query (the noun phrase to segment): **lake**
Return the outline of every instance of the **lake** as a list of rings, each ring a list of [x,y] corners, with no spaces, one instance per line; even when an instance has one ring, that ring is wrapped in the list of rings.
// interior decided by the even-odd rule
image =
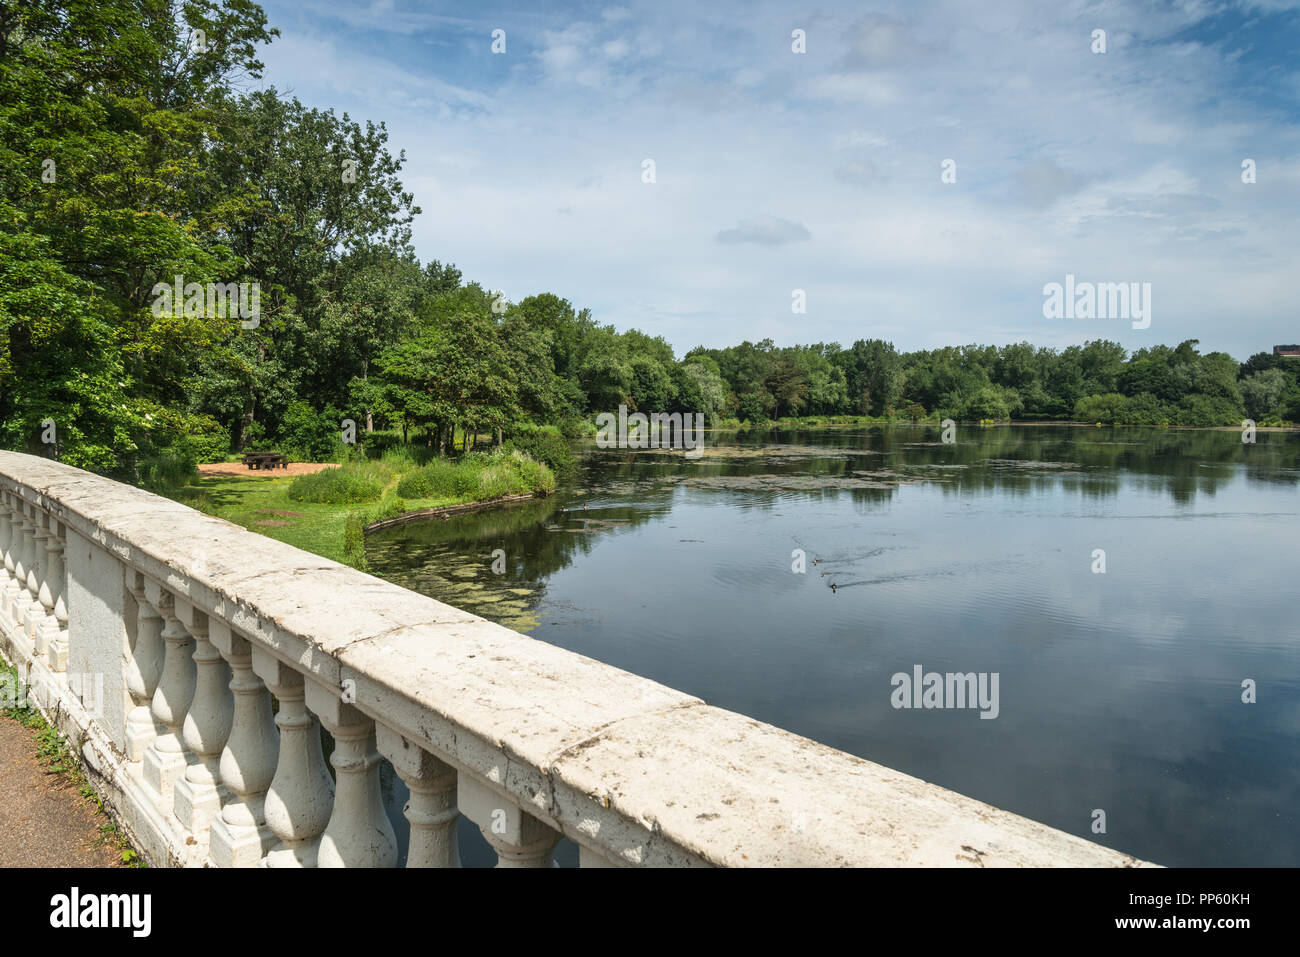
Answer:
[[[699,460],[671,451],[603,450],[581,442],[582,468],[572,487],[546,500],[380,531],[366,543],[370,572],[557,645],[662,682],[708,701],[1113,848],[1168,866],[1295,866],[1300,860],[1300,629],[1296,629],[1300,433],[1263,433],[1246,445],[1238,432],[970,425],[945,444],[937,427],[911,426],[708,434]],[[927,672],[984,675],[997,707],[895,707],[922,702],[920,691],[894,691],[919,668]],[[492,861],[481,835],[465,826],[461,842],[466,865]],[[386,777],[390,813],[401,832],[402,784]],[[565,841],[560,862],[573,864],[576,851]]]

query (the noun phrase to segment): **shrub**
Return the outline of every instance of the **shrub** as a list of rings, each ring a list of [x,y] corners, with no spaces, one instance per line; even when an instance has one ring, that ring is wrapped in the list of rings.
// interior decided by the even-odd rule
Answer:
[[[353,463],[296,478],[290,486],[287,493],[289,498],[296,501],[330,504],[344,504],[370,502],[380,498],[391,472],[377,462]]]
[[[203,464],[223,461],[230,450],[230,435],[228,429],[211,417],[194,415],[186,416],[178,431],[178,438],[174,444],[183,447],[194,459],[197,464]]]
[[[355,567],[365,570],[364,528],[367,523],[365,512],[354,511],[348,514],[345,525],[344,540],[344,546],[345,560]]]
[[[1245,411],[1241,404],[1224,397],[1197,394],[1181,398],[1176,414],[1177,424],[1187,426],[1225,426],[1238,425],[1245,416]]]
[[[520,451],[536,462],[544,463],[560,481],[568,481],[577,473],[578,463],[567,442],[558,430],[553,427],[545,427],[510,438],[502,447],[507,451]]]
[[[275,451],[276,444],[266,433],[265,427],[260,423],[255,421],[249,423],[243,428],[242,435],[243,442],[242,449],[247,452]]]
[[[1012,411],[1006,397],[1001,390],[993,386],[984,386],[977,391],[962,403],[958,418],[966,420],[1004,420],[1009,418]]]
[[[396,496],[385,501],[380,508],[374,520],[392,518],[405,513],[410,510],[406,501],[401,496]]]
[[[1151,393],[1141,393],[1127,399],[1118,413],[1117,422],[1126,425],[1155,426],[1168,426],[1173,414],[1170,408]]]
[[[228,430],[210,416],[159,409],[145,418],[149,422],[148,431],[141,438],[137,469],[140,482],[146,488],[176,490],[197,478],[197,464],[223,461],[229,449],[230,439]]]
[[[1123,395],[1116,393],[1109,393],[1084,396],[1077,401],[1072,417],[1077,421],[1086,422],[1099,422],[1105,424],[1114,424],[1126,401]]]
[[[435,459],[424,466],[408,474],[400,480],[397,486],[397,494],[402,497],[419,499],[453,497],[466,493],[461,491],[459,482],[461,467],[458,463],[445,459]]]
[[[146,488],[153,490],[171,490],[180,488],[188,484],[197,477],[197,463],[193,454],[187,449],[179,445],[173,447],[161,449],[157,453],[146,456],[140,461],[139,470],[141,484]]]
[[[740,398],[737,416],[740,420],[753,424],[764,422],[768,419],[759,394],[751,393]]]
[[[556,477],[549,468],[517,450],[500,449],[491,454],[469,453],[456,460],[436,459],[403,477],[397,485],[397,493],[400,497],[419,499],[456,498],[482,500],[527,492],[549,494],[556,489]]]
[[[510,454],[509,463],[520,481],[515,494],[523,492],[550,494],[555,491],[557,484],[557,476],[545,463],[536,461],[518,452]]]
[[[575,438],[595,436],[600,431],[594,422],[579,416],[574,416],[562,420],[558,427],[561,434],[567,438]]]
[[[279,450],[295,460],[314,462],[338,461],[346,457],[347,445],[342,441],[341,424],[343,417],[334,407],[328,406],[318,413],[307,402],[299,400],[290,404],[281,420]]]

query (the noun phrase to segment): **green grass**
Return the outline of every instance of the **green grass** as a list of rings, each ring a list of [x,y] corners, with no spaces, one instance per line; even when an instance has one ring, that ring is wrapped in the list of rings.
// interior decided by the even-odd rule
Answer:
[[[517,451],[503,451],[490,455],[469,454],[458,460],[434,460],[405,474],[396,485],[397,494],[407,499],[450,498],[475,501],[527,493],[549,494],[555,490],[555,477],[547,467]]]
[[[531,459],[504,452],[489,454],[471,453],[458,460],[433,459],[420,448],[398,447],[388,450],[378,459],[348,464],[339,469],[293,478],[261,477],[200,477],[187,486],[168,492],[170,497],[198,510],[310,552],[356,567],[364,567],[363,526],[372,521],[416,510],[488,500],[504,495],[537,492],[549,493],[555,490],[554,474]],[[364,502],[311,500],[331,493],[319,491],[348,487],[337,478],[297,484],[338,471],[379,486],[379,494]],[[411,476],[450,469],[457,479],[449,486],[407,482]]]
[[[314,553],[339,561],[344,561],[343,521],[351,506],[300,502],[290,499],[287,492],[295,479],[287,478],[238,477],[199,477],[192,485],[175,491],[171,497],[198,510]],[[283,523],[271,525],[266,522]]]
[[[396,485],[397,494],[410,499],[441,498],[453,499],[459,496],[470,494],[477,486],[477,475],[470,469],[448,460],[435,460],[420,468],[409,471]]]
[[[395,469],[390,463],[381,460],[350,462],[338,467],[307,475],[299,476],[292,481],[287,492],[289,498],[297,502],[308,502],[324,504],[353,504],[377,501],[383,494],[384,490],[393,480]]]

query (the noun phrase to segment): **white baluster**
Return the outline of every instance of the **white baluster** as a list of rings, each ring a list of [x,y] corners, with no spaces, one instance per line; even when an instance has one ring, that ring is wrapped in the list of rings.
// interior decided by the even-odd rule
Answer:
[[[126,752],[133,774],[142,774],[142,761],[146,751],[161,731],[152,714],[151,705],[162,672],[164,645],[162,638],[163,619],[147,598],[143,574],[127,568],[126,575],[126,586],[136,603],[137,611],[134,643],[130,646],[125,667],[125,684],[134,706],[126,717]]]
[[[68,649],[67,613],[64,597],[66,586],[66,571],[64,561],[64,544],[59,521],[50,512],[47,516],[47,537],[46,542],[47,556],[46,573],[42,588],[42,605],[46,607],[47,613],[41,625],[44,639],[40,643],[45,645],[46,659],[51,671],[57,674],[65,674],[67,669]],[[49,604],[45,605],[47,591]]]
[[[553,850],[561,837],[560,833],[470,776],[461,773],[458,777],[458,801],[461,812],[478,826],[484,837],[497,853],[499,868],[541,868],[555,866],[552,858]]]
[[[317,862],[319,867],[394,867],[398,856],[396,838],[383,805],[379,777],[379,756],[376,750],[374,722],[350,704],[341,702],[339,691],[309,679],[306,683],[306,703],[335,738],[335,749],[329,761],[336,771],[335,801],[329,822],[321,838]]]
[[[45,512],[33,503],[32,508],[32,539],[27,581],[29,591],[32,599],[27,608],[24,629],[29,640],[34,644],[45,613],[43,603],[48,594],[44,592],[43,585],[46,572],[45,566],[47,559],[45,545],[47,534],[45,526]]]
[[[14,577],[6,589],[6,603],[13,626],[12,638],[21,645],[21,635],[27,607],[31,600],[27,585],[31,530],[31,524],[25,501],[15,494],[13,500],[16,539],[13,551],[14,563]]]
[[[0,510],[4,516],[4,549],[3,554],[4,568],[3,583],[0,583],[0,610],[6,623],[11,626],[15,624],[12,605],[18,591],[16,568],[15,564],[21,539],[21,521],[14,506],[14,495],[8,491],[2,491],[0,495]]]
[[[231,794],[211,828],[210,857],[221,867],[248,867],[257,865],[275,843],[275,836],[266,822],[265,811],[266,794],[275,775],[280,736],[275,724],[269,690],[251,669],[252,651],[248,640],[234,633],[225,622],[214,619],[209,622],[209,640],[225,658],[233,674],[230,684],[234,706],[231,730],[219,762],[219,778]]]
[[[17,623],[15,604],[19,589],[19,579],[22,545],[22,521],[17,496],[11,492],[5,492],[4,496],[9,522],[9,537],[5,555],[5,564],[7,575],[7,580],[4,586],[3,605],[6,620],[11,626]]]
[[[195,688],[193,698],[184,718],[182,736],[185,749],[197,759],[189,764],[175,789],[175,812],[177,817],[201,844],[207,842],[209,826],[220,813],[222,801],[229,797],[229,791],[222,787],[219,772],[220,759],[230,733],[233,719],[233,698],[230,688],[230,674],[223,657],[208,638],[208,617],[187,601],[177,598],[175,604],[177,617],[194,640]]]
[[[152,715],[165,728],[149,747],[144,759],[144,781],[162,812],[169,815],[174,811],[174,784],[185,772],[189,759],[182,738],[184,719],[193,698],[196,680],[196,667],[192,656],[194,643],[175,614],[174,598],[151,581],[146,580],[146,593],[149,600],[164,618],[164,628],[161,634],[164,644],[164,661],[161,676],[152,701]]]
[[[333,803],[334,785],[325,767],[319,727],[315,718],[306,708],[303,677],[258,646],[252,646],[252,669],[265,683],[280,705],[275,721],[280,733],[278,762],[265,802],[265,820],[279,842],[265,859],[265,865],[271,867],[316,867],[319,839],[329,820]]]
[[[12,513],[9,507],[9,494],[6,490],[0,489],[0,616],[8,619],[8,612],[4,602],[4,592],[13,575],[13,559],[10,551],[13,538],[13,522]]]
[[[461,867],[456,829],[459,813],[457,805],[457,770],[408,741],[399,733],[381,724],[376,724],[376,742],[379,752],[388,760],[410,790],[410,798],[404,810],[411,827],[406,866],[410,868],[425,867]]]

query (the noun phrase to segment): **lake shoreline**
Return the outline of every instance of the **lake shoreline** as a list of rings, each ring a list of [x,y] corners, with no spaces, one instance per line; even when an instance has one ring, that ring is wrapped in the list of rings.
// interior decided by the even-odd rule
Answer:
[[[505,496],[474,502],[420,509],[378,520],[365,525],[363,530],[366,535],[381,530],[437,517],[454,515],[485,510],[493,506],[511,505],[546,497],[544,493],[525,493],[521,494]]]
[[[955,420],[958,426],[1020,426],[1094,428],[1100,427],[1170,431],[1241,431],[1240,425],[1200,426],[1177,425],[1151,425],[1083,422],[1072,420],[1000,420],[985,422],[974,420]],[[829,423],[771,422],[760,425],[715,427],[704,428],[705,433],[724,433],[746,431],[802,430],[841,430],[857,428],[894,427],[920,427],[939,428],[942,423],[929,421],[883,421],[847,423]],[[1300,423],[1281,426],[1255,426],[1255,432],[1300,433]]]
[[[1284,429],[1248,444],[1235,429],[1100,429],[1075,423],[1040,423],[1038,427],[958,428],[952,445],[931,428],[806,428],[714,433],[701,464],[668,450],[599,450],[588,441],[576,476],[555,499],[406,524],[366,537],[366,571],[453,607],[827,745],[1094,841],[1112,842],[1143,859],[1176,866],[1282,866],[1296,861],[1300,845],[1283,822],[1300,793],[1281,756],[1294,753],[1300,738],[1286,713],[1253,693],[1298,672],[1289,605],[1267,596],[1285,593],[1298,548],[1288,530],[1300,513],[1300,434]],[[928,707],[894,707],[895,676],[920,670],[976,682],[963,700],[948,689]],[[1107,835],[1092,830],[1098,808],[1107,812]],[[987,676],[987,708],[978,708],[980,676]]]

